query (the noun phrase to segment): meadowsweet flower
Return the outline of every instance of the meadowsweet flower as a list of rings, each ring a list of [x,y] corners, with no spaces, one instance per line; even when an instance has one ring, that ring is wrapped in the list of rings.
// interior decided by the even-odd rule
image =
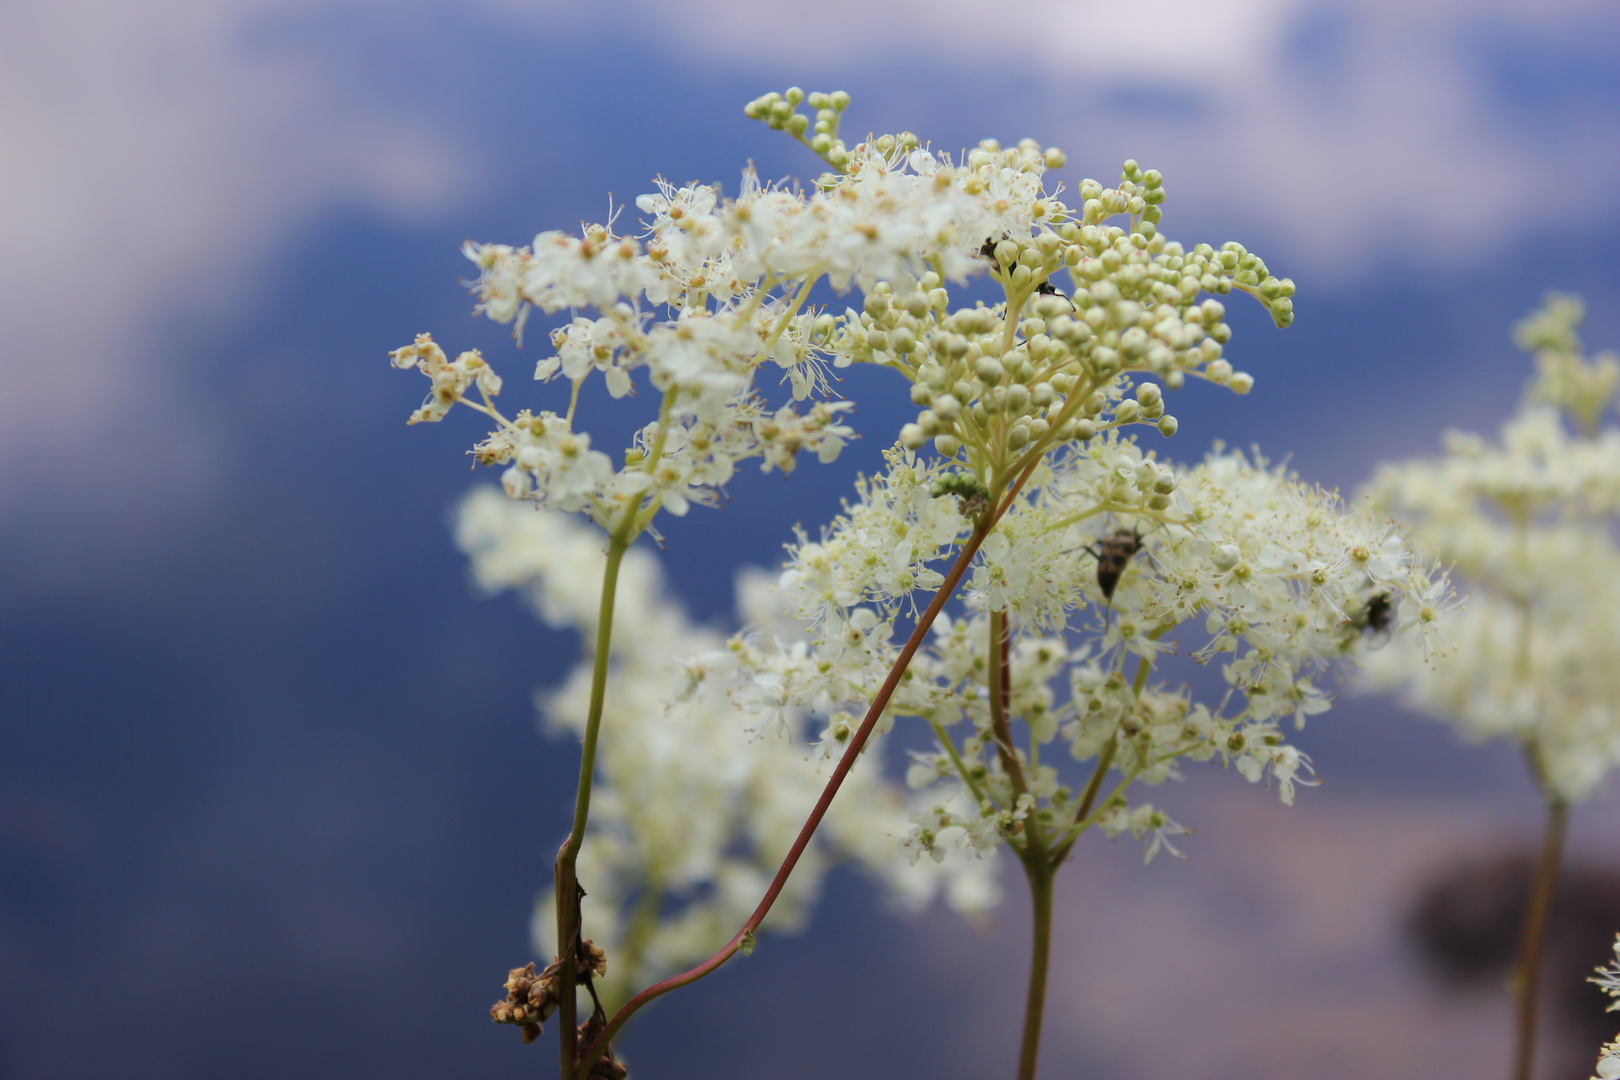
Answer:
[[[1283,724],[1299,727],[1331,704],[1314,679],[1331,660],[1363,653],[1373,642],[1361,617],[1375,597],[1395,616],[1417,606],[1436,609],[1410,629],[1437,652],[1439,616],[1454,606],[1430,560],[1388,522],[1261,460],[1221,449],[1190,469],[1147,458],[1136,445],[1110,433],[1057,457],[1037,473],[981,548],[963,592],[964,614],[940,621],[893,699],[892,712],[929,721],[942,738],[940,754],[916,756],[907,777],[912,786],[937,791],[936,803],[915,817],[911,851],[932,854],[944,840],[987,851],[1019,835],[1021,822],[1038,813],[1061,832],[1097,825],[1110,836],[1130,832],[1157,853],[1181,830],[1160,812],[1124,802],[1123,791],[1136,781],[1155,784],[1175,777],[1178,760],[1221,761],[1251,781],[1273,783],[1286,804],[1311,777],[1310,760],[1284,741]],[[824,718],[823,745],[835,750],[853,729],[849,717],[874,695],[899,649],[892,628],[938,577],[930,567],[972,528],[947,491],[945,464],[927,465],[899,446],[888,453],[889,472],[857,484],[858,497],[814,542],[802,535],[779,579],[778,601],[804,628],[791,642],[746,633],[732,640],[742,682],[733,697],[763,720],[795,706]],[[1032,765],[1022,750],[1009,755],[993,714],[986,645],[993,616],[1009,625],[1006,712],[1027,721],[1036,746],[1063,737],[1073,757],[1119,775],[1121,795],[1077,820],[1076,793],[1039,777],[1023,779],[1036,804],[1021,805],[1012,768]],[[1231,691],[1218,707],[1194,703],[1183,689],[1133,681],[1121,661],[1132,652],[1145,664],[1178,649],[1219,665]],[[1137,549],[1107,599],[1097,581],[1097,542],[1129,521]]]
[[[635,201],[643,231],[623,237],[610,221],[520,247],[468,242],[477,311],[523,335],[530,314],[560,318],[533,373],[544,388],[565,379],[568,399],[505,417],[494,404],[502,386],[475,353],[451,363],[426,335],[392,355],[432,380],[419,419],[439,420],[459,402],[495,421],[474,457],[504,470],[505,496],[584,514],[610,532],[606,580],[622,577],[612,644],[541,701],[550,726],[586,733],[581,808],[598,788],[583,850],[559,856],[557,938],[578,934],[576,882],[589,878],[594,938],[615,955],[615,983],[688,963],[719,942],[752,906],[834,757],[853,772],[771,917],[776,928],[802,919],[819,873],[835,855],[850,856],[918,903],[942,889],[955,906],[977,911],[994,898],[989,854],[1012,848],[1049,913],[1051,878],[1084,831],[1137,838],[1149,860],[1190,831],[1130,789],[1178,779],[1181,762],[1216,761],[1291,802],[1312,765],[1283,735],[1329,707],[1320,671],[1390,636],[1412,636],[1431,652],[1453,603],[1444,577],[1402,531],[1258,458],[1219,449],[1196,467],[1172,465],[1136,442],[1144,424],[1166,439],[1179,431],[1170,396],[1194,378],[1246,395],[1255,379],[1231,364],[1224,297],[1247,293],[1283,328],[1293,320],[1293,284],[1240,244],[1183,244],[1164,233],[1165,178],[1128,160],[1113,185],[1086,178],[1066,203],[1046,174],[1066,164],[1056,147],[988,140],[954,158],[906,131],[846,143],[839,131],[848,96],[790,89],[751,101],[744,113],[798,139],[829,167],[810,184],[764,183],[748,168],[734,198],[709,185],[664,182]],[[891,369],[918,410],[875,475],[819,534],[801,530],[772,592],[743,588],[745,630],[722,642],[662,595],[655,562],[629,545],[657,514],[712,504],[743,459],[788,472],[804,451],[830,462],[853,433],[833,388],[839,370],[860,362]],[[590,632],[598,615],[579,585],[600,555],[578,525],[481,494],[464,504],[459,535],[483,584],[526,590],[544,618]],[[618,457],[596,447],[575,414],[583,385],[599,374],[613,398],[634,402],[643,387],[657,409]],[[902,719],[929,724],[936,749],[912,756],[904,794],[862,750]],[[1165,680],[1163,664],[1176,654],[1219,666],[1226,692],[1210,703]],[[951,289],[982,273],[1002,290],[998,302],[963,304]],[[1602,385],[1564,366],[1558,383],[1590,398]],[[824,310],[807,300],[821,281],[850,298]],[[565,1059],[574,1036],[572,996],[562,995]],[[790,403],[767,402],[765,376],[779,378]]]
[[[1460,432],[1447,434],[1442,456],[1383,466],[1367,489],[1376,505],[1420,528],[1471,589],[1468,604],[1448,632],[1458,649],[1426,665],[1400,646],[1383,651],[1366,669],[1370,686],[1395,689],[1422,711],[1445,718],[1470,742],[1507,737],[1524,746],[1548,794],[1569,803],[1587,799],[1620,763],[1620,669],[1613,644],[1620,639],[1620,550],[1613,531],[1620,514],[1620,429],[1597,427],[1598,414],[1613,401],[1612,358],[1583,359],[1575,332],[1582,311],[1578,301],[1553,295],[1544,309],[1519,325],[1518,341],[1536,352],[1538,370],[1519,412],[1505,423],[1496,442]]]

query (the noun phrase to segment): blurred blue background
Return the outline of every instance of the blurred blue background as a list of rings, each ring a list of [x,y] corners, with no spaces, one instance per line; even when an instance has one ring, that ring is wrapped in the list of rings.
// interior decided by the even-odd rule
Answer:
[[[449,506],[474,481],[463,452],[482,432],[471,413],[407,430],[422,379],[389,370],[385,352],[427,329],[451,350],[481,346],[524,401],[541,337],[520,355],[502,329],[469,317],[464,237],[518,244],[632,201],[658,175],[734,185],[750,159],[766,178],[819,172],[800,147],[741,116],[744,101],[790,84],[852,93],[845,130],[914,130],[944,150],[1030,135],[1069,152],[1063,181],[1113,180],[1127,155],[1166,173],[1168,234],[1185,242],[1240,240],[1298,283],[1297,323],[1285,333],[1238,303],[1231,357],[1259,381],[1250,397],[1183,391],[1172,455],[1196,459],[1216,437],[1288,458],[1306,478],[1351,489],[1382,459],[1431,449],[1446,426],[1495,429],[1528,374],[1509,329],[1551,287],[1586,295],[1590,346],[1620,345],[1620,17],[1609,3],[968,3],[824,3],[800,11],[714,0],[686,5],[175,0],[163,5],[13,2],[0,9],[0,523],[0,1076],[24,1077],[546,1076],[555,1055],[486,1020],[506,968],[531,958],[527,916],[567,821],[576,749],[537,735],[529,696],[567,671],[577,643],[540,627],[513,599],[477,597],[445,527]],[[1454,859],[1533,836],[1538,807],[1510,751],[1465,749],[1384,701],[1354,699],[1317,721],[1302,739],[1327,783],[1285,811],[1271,794],[1207,769],[1162,796],[1198,829],[1188,863],[1141,861],[1133,845],[1090,844],[1064,874],[1046,1076],[1497,1076],[1507,1043],[1502,995],[1448,996],[1422,975],[1400,930],[1415,891]],[[885,911],[865,880],[838,872],[806,936],[778,941],[647,1013],[623,1045],[639,1077],[977,1076],[1010,1071],[1025,975],[1024,917],[1018,883],[988,935],[938,911],[910,921]],[[853,375],[861,440],[836,465],[736,480],[730,505],[668,523],[666,564],[682,598],[702,619],[729,619],[734,568],[775,562],[794,522],[822,522],[912,410],[880,373]],[[1577,814],[1576,857],[1613,858],[1620,830],[1612,797]]]

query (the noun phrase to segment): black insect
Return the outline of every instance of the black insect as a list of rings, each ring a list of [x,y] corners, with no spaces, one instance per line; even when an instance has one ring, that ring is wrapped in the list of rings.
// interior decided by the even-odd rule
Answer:
[[[995,249],[998,242],[998,238],[992,237],[984,242],[979,252],[990,264],[995,271],[1000,272],[1000,266],[995,256]],[[1000,239],[1007,239],[1006,234]]]
[[[1394,614],[1394,604],[1392,594],[1386,591],[1374,594],[1369,600],[1358,618],[1353,621],[1363,630],[1377,634],[1389,630]]]
[[[1109,535],[1101,538],[1095,546],[1085,548],[1097,559],[1097,582],[1106,600],[1110,601],[1119,581],[1131,558],[1141,550],[1141,535],[1133,530],[1119,528]]]

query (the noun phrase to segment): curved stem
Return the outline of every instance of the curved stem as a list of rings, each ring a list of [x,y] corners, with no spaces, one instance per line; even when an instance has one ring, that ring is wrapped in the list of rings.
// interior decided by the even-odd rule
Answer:
[[[1530,1080],[1533,1071],[1540,984],[1540,970],[1547,923],[1568,822],[1568,804],[1557,795],[1549,795],[1547,824],[1521,932],[1521,940],[1515,979],[1516,1005],[1516,1030],[1512,1077],[1516,1080]]]
[[[560,985],[564,988],[559,1005],[561,1076],[567,1077],[573,1074],[577,1053],[576,954],[574,940],[579,933],[581,916],[576,868],[578,854],[587,823],[594,776],[594,763],[605,697],[617,579],[622,559],[629,545],[633,515],[626,514],[626,524],[611,535],[604,572],[593,665],[590,702],[583,745],[572,828],[559,853],[554,868],[558,951],[560,964]]]
[[[1029,859],[1025,865],[1031,891],[1033,912],[1032,957],[1018,1070],[1018,1080],[1035,1080],[1043,1020],[1051,945],[1051,931],[1055,870],[1042,859]]]
[[[612,1018],[579,1061],[576,1075],[583,1077],[626,1021],[640,1008],[664,994],[696,982],[725,963],[762,922],[782,890],[834,798],[865,745],[923,640],[957,587],[986,536],[993,529],[1028,474],[1027,471],[1009,490],[997,510],[979,522],[960,552],[934,598],[917,623],[812,810],[756,910],[727,944],[709,959],[687,971],[648,987],[629,1001]]]

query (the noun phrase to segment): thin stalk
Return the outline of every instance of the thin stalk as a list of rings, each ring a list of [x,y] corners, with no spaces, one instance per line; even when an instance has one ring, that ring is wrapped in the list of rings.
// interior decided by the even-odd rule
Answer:
[[[1010,694],[1010,641],[1006,613],[992,610],[990,614],[988,647],[989,669],[987,673],[992,729],[995,736],[999,758],[1014,787],[1015,795],[1027,791],[1027,782],[1012,739],[1008,709]]]
[[[1026,872],[1031,890],[1033,914],[1032,945],[1032,960],[1026,1002],[1026,1009],[1017,1076],[1019,1080],[1035,1080],[1043,1020],[1051,945],[1051,931],[1055,870],[1042,859],[1026,860]]]
[[[1568,804],[1556,795],[1548,795],[1548,819],[1523,925],[1515,978],[1516,1006],[1516,1030],[1512,1077],[1516,1080],[1532,1080],[1540,987],[1540,970],[1547,923],[1568,822]]]
[[[557,857],[554,870],[561,995],[559,1009],[561,1077],[573,1076],[577,1054],[576,950],[573,943],[581,925],[576,864],[588,817],[594,777],[594,763],[605,697],[617,579],[624,554],[629,546],[633,515],[626,514],[625,525],[611,534],[604,572],[593,666],[590,701],[583,745],[572,828]]]
[[[952,596],[983,541],[1002,516],[1026,477],[1028,472],[1010,487],[996,511],[980,521],[960,552],[934,598],[917,623],[812,810],[757,908],[740,930],[718,952],[694,968],[648,987],[625,1004],[610,1020],[581,1059],[575,1075],[583,1077],[626,1021],[643,1006],[668,992],[687,986],[713,972],[730,959],[768,914],[891,699],[911,661],[948,600]]]

